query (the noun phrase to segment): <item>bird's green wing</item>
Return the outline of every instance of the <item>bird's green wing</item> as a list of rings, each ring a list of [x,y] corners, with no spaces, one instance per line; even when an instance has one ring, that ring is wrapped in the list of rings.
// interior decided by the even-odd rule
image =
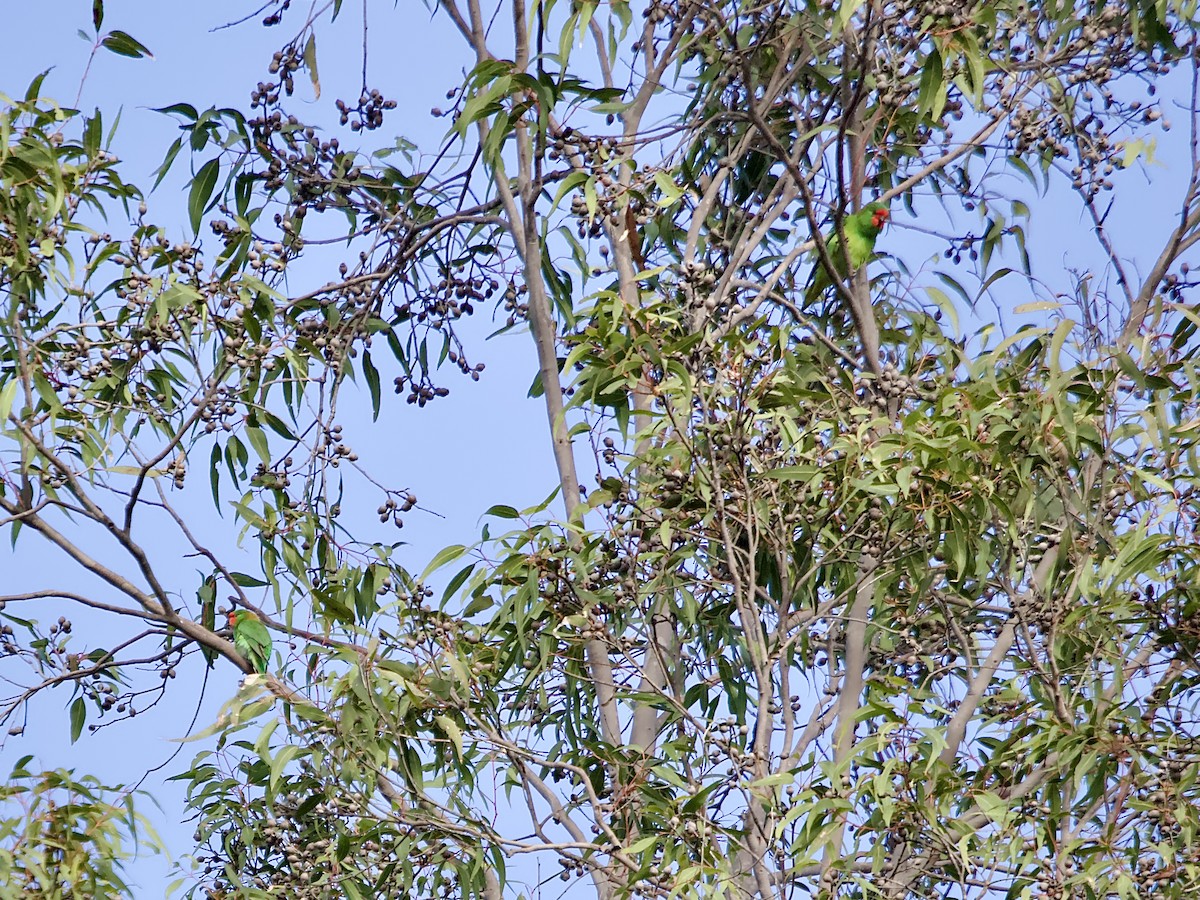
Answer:
[[[858,227],[853,230],[847,230],[847,242],[850,260],[853,269],[857,270],[867,263],[873,253],[876,238]]]
[[[271,639],[269,631],[261,621],[251,617],[245,617],[234,628],[235,646],[250,662],[257,672],[265,673],[269,662],[271,646]]]
[[[842,222],[842,230],[846,236],[849,260],[852,270],[856,270],[868,263],[872,256],[879,231],[872,228],[872,220],[879,205],[873,204],[847,217]],[[833,282],[819,255],[815,253],[814,276],[806,295],[806,305],[810,306],[817,301]],[[839,279],[843,279],[848,274],[845,270],[846,260],[841,250],[839,236],[836,231],[826,237],[827,252]]]
[[[818,251],[814,247],[814,256],[813,277],[805,297],[806,308],[812,306],[833,283],[829,273]],[[845,265],[839,237],[835,231],[824,238],[827,253],[836,270],[841,278],[841,268]]]

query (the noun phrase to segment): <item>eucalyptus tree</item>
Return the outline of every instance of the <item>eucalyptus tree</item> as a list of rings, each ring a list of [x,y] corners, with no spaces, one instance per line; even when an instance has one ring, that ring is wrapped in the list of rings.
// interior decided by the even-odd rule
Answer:
[[[295,94],[320,97],[328,22],[362,15],[365,54],[380,52],[362,11],[332,1],[307,13],[269,2],[264,24],[288,31],[244,110],[170,106],[182,129],[161,170],[192,160],[187,206],[195,241],[171,243],[101,146],[101,125],[31,96],[6,106],[0,272],[4,301],[5,514],[18,541],[48,540],[105,586],[94,596],[47,587],[5,599],[5,654],[34,675],[2,711],[12,721],[36,692],[69,684],[75,736],[96,716],[132,715],[164,691],[188,691],[200,664],[240,667],[247,677],[184,772],[197,821],[195,865],[177,884],[192,897],[499,897],[564,890],[615,897],[1189,897],[1197,891],[1197,365],[1194,260],[1200,239],[1199,54],[1194,3],[861,2],[436,3],[467,75],[449,91],[441,144],[413,144],[389,115],[401,86],[363,83],[359,98],[333,101],[341,135],[303,121]],[[421,408],[484,376],[466,319],[475,315],[522,334],[554,461],[544,504],[517,511],[498,496],[477,545],[446,547],[426,564],[355,531],[353,508],[399,525],[417,502],[396,472],[367,470],[349,440],[371,423],[342,420],[338,399],[361,389],[381,424],[417,423]],[[231,507],[258,567],[243,572],[196,526],[185,496]],[[280,651],[260,676],[218,627],[229,604],[256,612]],[[35,612],[71,601],[125,623],[127,640],[99,648]],[[1083,221],[1070,269],[1039,255],[1028,234],[1067,207]],[[172,529],[212,574],[189,584],[136,538],[148,528]],[[889,211],[873,257],[849,273],[847,228],[861,209]],[[134,221],[127,235],[101,233],[93,210],[122,200]],[[1159,215],[1135,231],[1119,220],[1149,181]],[[298,286],[296,261],[310,257],[330,273]],[[818,291],[814,273],[848,272]],[[334,237],[350,254],[328,261]]]

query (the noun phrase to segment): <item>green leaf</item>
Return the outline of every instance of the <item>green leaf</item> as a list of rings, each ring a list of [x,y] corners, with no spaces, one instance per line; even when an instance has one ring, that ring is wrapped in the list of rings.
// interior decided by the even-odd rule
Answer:
[[[205,163],[193,178],[188,199],[189,222],[193,232],[198,234],[204,213],[208,207],[220,173],[220,164],[218,159],[214,158]]]
[[[28,87],[24,98],[26,103],[32,103],[39,98],[42,85],[51,69],[46,69],[37,75],[30,83]],[[5,144],[0,146],[6,146],[7,142]]]
[[[667,173],[660,170],[654,173],[654,181],[661,194],[660,205],[670,208],[686,193]]]
[[[216,604],[216,580],[215,576],[209,576],[203,582],[198,592],[198,596],[201,606],[200,623],[206,630],[215,632],[216,628],[215,608]],[[217,651],[203,644],[200,647],[201,653],[210,668],[214,666],[217,656]]]
[[[1010,816],[1010,805],[996,794],[986,791],[979,791],[974,794],[973,799],[979,810],[994,823],[1001,826],[1005,825]]]
[[[445,547],[437,553],[424,570],[419,580],[424,581],[431,573],[460,557],[467,551],[467,547],[460,544],[456,544]]]
[[[1064,318],[1056,327],[1052,338],[1047,356],[1047,360],[1052,376],[1058,376],[1062,371],[1062,349],[1067,339],[1074,330],[1076,323],[1072,320]]]
[[[576,188],[587,180],[588,176],[585,172],[579,171],[573,171],[561,181],[553,199],[552,206],[556,208],[566,194]]]
[[[167,115],[180,115],[193,122],[197,120],[199,115],[198,111],[193,105],[181,102],[160,108],[154,108],[152,111]]]
[[[264,581],[243,573],[235,572],[230,575],[232,582],[241,587],[250,587],[252,588],[268,586],[268,582]]]
[[[456,756],[461,760],[463,751],[463,740],[461,731],[456,723],[448,717],[444,715],[435,716],[435,721],[438,725],[445,733],[455,748]]]
[[[303,50],[303,59],[312,84],[314,88],[314,100],[320,99],[321,91],[317,62],[315,32],[311,32]]]
[[[1141,138],[1124,141],[1121,163],[1122,168],[1129,168],[1134,162],[1144,156],[1146,163],[1153,163],[1157,141],[1152,137],[1147,139]]]
[[[18,388],[18,382],[15,378],[5,383],[0,390],[0,423],[7,422],[12,411]]]
[[[182,138],[177,138],[169,147],[163,161],[153,174],[156,176],[152,186],[152,190],[157,187],[167,175],[183,144]]]
[[[272,431],[289,441],[294,441],[298,439],[290,428],[279,418],[272,413],[266,410],[259,410],[257,415]]]
[[[838,4],[837,17],[837,22],[839,31],[846,27],[855,13],[863,4],[865,0],[843,0]]]
[[[101,114],[98,109],[94,116],[87,118],[84,129],[82,143],[89,157],[94,157],[101,148],[102,134],[102,119]]]
[[[924,289],[930,298],[947,317],[949,317],[952,333],[957,334],[959,329],[957,311],[949,296],[939,288],[928,286]]]
[[[1055,301],[1036,301],[1032,302],[1019,304],[1013,307],[1013,314],[1041,313],[1041,312],[1061,310],[1064,307],[1062,303]]]
[[[372,420],[377,422],[381,407],[381,390],[379,373],[372,361],[370,351],[365,351],[362,356],[362,370],[367,383],[372,405]]]
[[[70,708],[71,744],[75,743],[81,735],[86,719],[86,709],[85,702],[83,697],[76,697],[72,703]]]
[[[632,856],[638,855],[658,845],[661,839],[659,835],[649,835],[639,839],[628,846],[626,852]]]
[[[583,183],[585,204],[588,214],[589,220],[594,220],[597,214],[599,198],[596,188],[596,175],[591,175]]]
[[[959,33],[959,39],[963,46],[962,56],[966,61],[970,87],[970,94],[974,106],[978,109],[982,104],[983,94],[986,84],[986,73],[983,53],[980,48],[978,40],[972,32],[965,30]]]
[[[474,596],[464,609],[462,613],[463,618],[469,618],[495,605],[493,599],[486,594],[479,594]]]
[[[762,477],[788,482],[810,482],[823,471],[819,466],[811,465],[794,465],[773,469],[762,473]]]
[[[256,425],[248,425],[245,430],[245,435],[250,444],[265,464],[270,465],[271,458],[268,441],[265,433],[262,428]]]
[[[531,399],[535,399],[543,396],[544,392],[542,381],[541,372],[537,371],[526,394]]]
[[[109,33],[101,40],[101,46],[118,55],[131,58],[154,58],[153,53],[146,47],[126,32],[117,30]]]
[[[214,444],[210,456],[210,464],[209,469],[210,481],[210,485],[215,507],[220,510],[219,486],[220,480],[220,465],[222,458],[221,448],[218,444]]]
[[[920,115],[929,117],[935,120],[939,119],[946,100],[946,88],[943,76],[943,64],[940,52],[935,49],[930,52],[923,68],[918,94],[918,111]]]
[[[269,787],[273,794],[278,788],[279,782],[287,765],[304,753],[302,748],[293,744],[287,744],[281,748],[279,752],[270,762],[270,774]]]
[[[502,99],[508,96],[513,87],[513,79],[511,75],[503,75],[494,79],[483,92],[475,91],[465,102],[452,129],[461,136],[465,136],[470,125],[503,110]],[[509,60],[488,60],[481,64],[473,74],[472,81],[478,85],[485,83],[496,63],[502,63],[504,70],[510,71],[513,65]]]
[[[448,583],[443,593],[443,604],[457,592],[466,581],[475,569],[475,563],[470,563],[459,571]]]

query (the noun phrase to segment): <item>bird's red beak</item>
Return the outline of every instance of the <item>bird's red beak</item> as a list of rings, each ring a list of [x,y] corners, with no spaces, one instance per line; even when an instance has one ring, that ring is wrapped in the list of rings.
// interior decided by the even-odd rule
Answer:
[[[236,616],[234,611],[230,611],[227,617],[228,624],[231,628],[236,626]]]
[[[875,212],[872,218],[872,224],[875,229],[880,229],[886,224],[890,216],[888,209],[880,209]]]

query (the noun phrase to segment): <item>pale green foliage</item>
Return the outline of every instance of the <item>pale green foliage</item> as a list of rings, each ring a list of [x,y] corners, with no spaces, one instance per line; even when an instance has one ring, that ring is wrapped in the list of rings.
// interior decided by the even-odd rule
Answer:
[[[20,760],[4,784],[0,786],[0,898],[35,897],[45,900],[82,900],[86,898],[128,896],[130,888],[123,878],[124,867],[136,850],[159,851],[159,842],[140,815],[134,812],[132,794],[105,787],[89,776],[78,777],[67,771],[28,772],[29,757]]]

